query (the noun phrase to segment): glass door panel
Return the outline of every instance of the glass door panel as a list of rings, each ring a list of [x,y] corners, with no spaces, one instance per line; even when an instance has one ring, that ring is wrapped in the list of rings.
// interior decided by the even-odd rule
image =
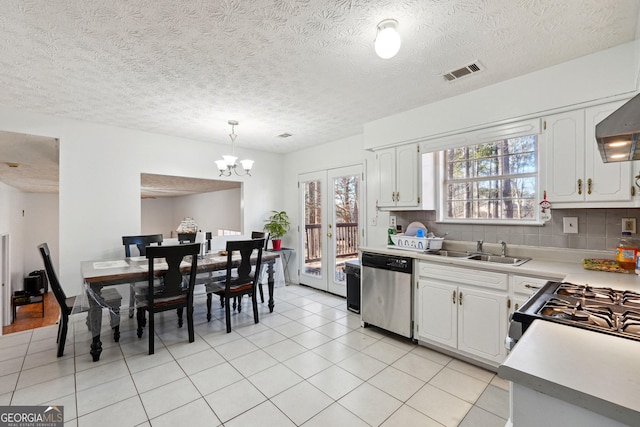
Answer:
[[[301,262],[300,271],[300,283],[327,291],[327,282],[323,255],[326,247],[325,229],[326,217],[326,171],[317,173],[305,174],[300,176],[301,219],[302,229],[300,234],[301,238],[300,246],[303,250],[304,257],[300,257]]]
[[[345,261],[358,259],[358,250],[360,230],[360,218],[359,199],[362,167],[358,166],[329,170],[328,175],[331,186],[331,205],[330,220],[328,224],[329,251],[331,260],[329,280],[329,291],[346,297],[346,276],[344,272]]]
[[[346,276],[344,272],[344,265],[347,260],[358,258],[358,246],[362,228],[360,204],[362,165],[354,166],[301,175],[299,179],[300,189],[300,222],[303,228],[299,244],[303,249],[304,257],[300,257],[300,283],[346,297]]]

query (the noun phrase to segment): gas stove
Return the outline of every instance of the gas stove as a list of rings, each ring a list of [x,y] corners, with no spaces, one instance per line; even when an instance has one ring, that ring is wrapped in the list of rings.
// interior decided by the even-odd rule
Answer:
[[[578,285],[566,282],[548,282],[539,290],[518,310],[513,314],[506,345],[510,350],[527,328],[535,319],[540,319],[609,334],[640,341],[640,292],[616,290],[605,287],[592,287],[588,285]]]

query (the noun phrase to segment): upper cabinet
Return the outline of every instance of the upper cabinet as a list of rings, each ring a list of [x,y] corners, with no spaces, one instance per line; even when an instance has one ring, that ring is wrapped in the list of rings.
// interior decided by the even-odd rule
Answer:
[[[545,176],[545,184],[543,188],[547,193],[547,199],[551,202],[553,207],[595,207],[602,206],[601,202],[607,202],[605,206],[612,206],[610,202],[616,202],[618,206],[624,206],[632,202],[632,162],[603,163],[595,139],[595,126],[623,103],[616,102],[558,114],[546,117],[544,121],[541,149],[543,153],[543,169]]]
[[[417,208],[420,204],[420,179],[421,181],[419,146],[415,143],[376,151],[376,167],[379,191],[376,205],[380,208]]]

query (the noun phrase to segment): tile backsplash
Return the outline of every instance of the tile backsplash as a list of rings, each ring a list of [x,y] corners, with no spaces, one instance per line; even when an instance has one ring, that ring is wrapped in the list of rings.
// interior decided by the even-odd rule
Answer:
[[[542,226],[512,225],[483,225],[436,223],[436,211],[398,211],[391,213],[397,217],[397,223],[405,228],[408,224],[414,221],[422,222],[429,230],[439,237],[447,233],[446,238],[451,240],[472,241],[483,240],[488,243],[496,243],[503,239],[508,244],[519,245],[594,250],[614,250],[622,233],[622,217],[636,218],[639,232],[640,230],[640,208],[633,209],[562,209],[552,210],[552,219]],[[563,234],[563,217],[578,217],[578,234]],[[637,239],[640,246],[640,235],[633,233],[632,238]]]

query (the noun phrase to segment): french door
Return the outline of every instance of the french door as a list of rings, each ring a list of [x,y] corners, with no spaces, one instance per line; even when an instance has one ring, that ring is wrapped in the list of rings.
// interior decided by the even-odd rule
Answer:
[[[360,199],[364,193],[362,175],[362,165],[352,166],[299,175],[300,222],[301,226],[299,246],[304,256],[299,256],[299,277],[300,283],[346,297],[346,278],[344,267],[346,261],[358,258],[358,248],[363,228]]]

